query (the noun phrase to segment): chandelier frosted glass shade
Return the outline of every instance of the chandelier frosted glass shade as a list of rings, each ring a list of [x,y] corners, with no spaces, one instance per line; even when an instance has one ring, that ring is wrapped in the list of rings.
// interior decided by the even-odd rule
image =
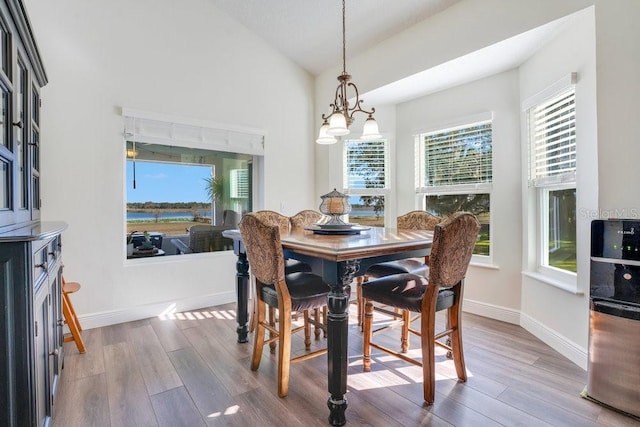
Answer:
[[[343,113],[337,112],[330,115],[329,126],[327,133],[330,135],[336,136],[340,136],[349,135],[350,131],[347,126],[347,121]]]
[[[328,133],[329,125],[326,120],[325,120],[323,124],[320,129],[318,138],[316,139],[316,143],[320,144],[325,145],[333,144],[337,142],[337,139],[333,136]]]
[[[363,133],[361,137],[364,140],[379,139],[381,136],[379,132],[378,125],[375,119],[370,115],[365,122],[363,129]]]

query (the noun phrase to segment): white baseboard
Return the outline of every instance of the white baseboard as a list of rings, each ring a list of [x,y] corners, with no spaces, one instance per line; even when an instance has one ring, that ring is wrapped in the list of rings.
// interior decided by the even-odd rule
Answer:
[[[235,291],[226,292],[194,297],[177,300],[172,300],[156,303],[137,306],[116,310],[87,314],[78,317],[83,329],[90,329],[154,317],[167,312],[178,312],[191,310],[223,304],[231,303],[236,301],[236,295]]]
[[[520,325],[520,312],[516,310],[473,300],[464,299],[462,308],[464,312],[470,313],[513,324]]]
[[[546,344],[566,357],[580,367],[586,370],[587,366],[588,355],[587,350],[531,317],[516,310],[472,300],[464,299],[463,306],[463,311],[498,320],[522,326],[526,330],[538,338]]]
[[[578,345],[564,336],[559,334],[554,330],[547,327],[528,315],[521,313],[521,326],[535,336],[583,369],[587,369],[588,354],[587,349]]]

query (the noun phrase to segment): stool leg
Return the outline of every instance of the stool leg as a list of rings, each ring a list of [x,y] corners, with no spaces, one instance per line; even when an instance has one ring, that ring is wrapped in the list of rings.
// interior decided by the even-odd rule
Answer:
[[[68,294],[65,293],[64,295],[67,299],[68,303],[68,307],[71,315],[75,321],[76,324],[79,331],[83,330],[79,321],[73,305],[72,305]]]
[[[71,339],[65,338],[64,342],[74,341],[80,353],[85,353],[86,351],[85,346],[80,333],[79,327],[79,323],[76,317],[73,316],[74,311],[72,312],[73,308],[68,295],[63,293],[63,314],[71,333]]]

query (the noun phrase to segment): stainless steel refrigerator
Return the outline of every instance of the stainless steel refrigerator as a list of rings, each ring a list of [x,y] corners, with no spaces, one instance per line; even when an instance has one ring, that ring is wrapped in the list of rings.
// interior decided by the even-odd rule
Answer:
[[[640,417],[640,221],[630,220],[593,220],[591,228],[590,317],[587,395],[600,402],[627,413]]]

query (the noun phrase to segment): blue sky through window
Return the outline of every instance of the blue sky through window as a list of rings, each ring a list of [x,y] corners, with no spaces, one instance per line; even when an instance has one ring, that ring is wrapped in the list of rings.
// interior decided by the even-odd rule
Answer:
[[[126,186],[127,202],[145,202],[149,201],[158,202],[209,202],[207,195],[205,178],[210,177],[212,172],[211,166],[148,162],[137,160],[136,165],[136,189],[133,189],[133,161],[127,161],[127,171]]]

